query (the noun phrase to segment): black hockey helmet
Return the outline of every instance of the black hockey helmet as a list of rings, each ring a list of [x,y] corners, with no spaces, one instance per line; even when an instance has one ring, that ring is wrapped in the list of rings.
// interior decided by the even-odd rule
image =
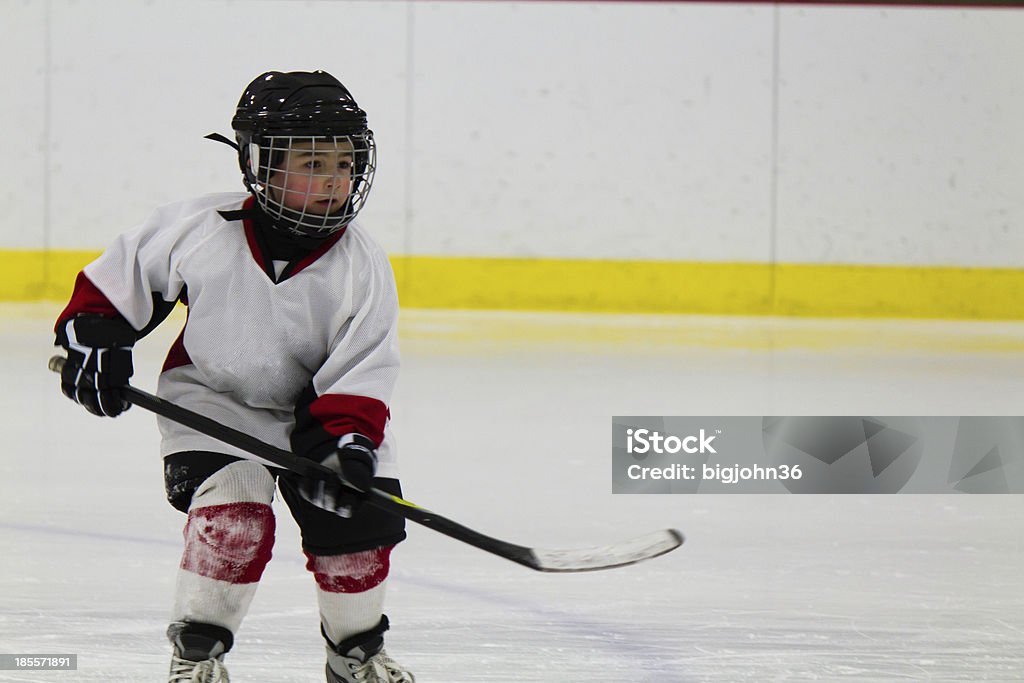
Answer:
[[[329,235],[345,227],[363,207],[371,186],[376,164],[376,150],[372,132],[368,127],[366,115],[343,84],[327,72],[284,72],[270,71],[259,76],[248,85],[239,102],[232,123],[238,145],[238,157],[245,184],[276,227],[300,235],[318,237]],[[294,149],[351,149],[352,161],[350,170],[331,169],[329,173],[308,171],[308,178],[339,180],[339,173],[350,173],[350,189],[347,199],[341,207],[328,213],[286,206],[282,197],[284,188],[279,166]]]

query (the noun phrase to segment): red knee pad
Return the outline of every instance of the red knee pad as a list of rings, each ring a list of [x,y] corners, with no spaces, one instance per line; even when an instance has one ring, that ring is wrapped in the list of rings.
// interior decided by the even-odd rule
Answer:
[[[306,552],[307,562],[306,568],[313,573],[318,585],[323,591],[333,593],[359,593],[376,587],[387,578],[390,567],[390,555],[394,546],[387,546],[362,552],[331,556],[315,555]]]
[[[258,582],[271,556],[275,530],[275,520],[271,507],[262,503],[240,502],[196,508],[190,511],[184,532],[185,544],[181,568],[206,577],[237,584]]]

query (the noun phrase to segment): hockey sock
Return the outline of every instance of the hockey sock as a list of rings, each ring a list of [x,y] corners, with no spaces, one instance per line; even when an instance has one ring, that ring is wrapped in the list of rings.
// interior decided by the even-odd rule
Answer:
[[[375,627],[381,622],[387,576],[390,568],[390,555],[393,545],[362,552],[332,556],[314,555],[307,553],[307,568],[313,573],[317,583],[317,593],[322,625],[325,634],[332,643],[338,643]]]
[[[236,632],[253,598],[260,578],[270,558],[274,539],[275,521],[270,505],[274,490],[274,480],[264,466],[250,461],[238,461],[218,470],[197,489],[192,499],[184,532],[185,546],[178,575],[172,621],[214,624]]]

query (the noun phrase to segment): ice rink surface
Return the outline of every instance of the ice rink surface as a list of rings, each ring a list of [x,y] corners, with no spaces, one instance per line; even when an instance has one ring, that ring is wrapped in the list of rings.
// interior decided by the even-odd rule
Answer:
[[[1024,496],[611,495],[611,415],[1024,415],[1024,324],[851,321],[426,312],[402,312],[404,366],[392,410],[407,498],[489,534],[531,546],[591,546],[666,527],[679,527],[688,537],[683,549],[640,565],[597,574],[540,575],[410,524],[410,538],[395,551],[387,607],[392,623],[387,649],[424,683],[516,682],[865,681],[1023,681],[1024,666]],[[0,404],[7,445],[0,463],[0,653],[77,653],[77,672],[0,672],[0,681],[99,683],[165,681],[169,654],[164,636],[184,517],[164,502],[155,418],[137,408],[115,420],[96,419],[60,395],[57,379],[46,370],[55,305],[0,306],[0,353],[4,383]],[[278,534],[273,558],[227,662],[235,683],[309,683],[322,680],[323,654],[311,577],[304,569],[296,527],[277,502]],[[181,326],[179,315],[138,346],[136,385],[151,392],[165,350]]]

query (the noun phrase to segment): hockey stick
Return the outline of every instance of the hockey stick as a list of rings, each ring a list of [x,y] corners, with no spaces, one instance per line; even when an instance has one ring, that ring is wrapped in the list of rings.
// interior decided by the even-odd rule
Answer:
[[[577,572],[607,569],[632,564],[668,553],[681,545],[685,539],[677,529],[665,529],[611,545],[578,549],[539,549],[518,545],[485,535],[394,495],[373,488],[365,492],[363,502],[434,530],[457,540],[538,571],[547,572]],[[216,421],[136,388],[130,386],[125,388],[125,397],[130,403],[248,452],[283,469],[305,477],[334,479],[337,474],[313,461],[297,456]],[[57,373],[61,371],[67,359],[54,355],[49,361],[49,369]]]

